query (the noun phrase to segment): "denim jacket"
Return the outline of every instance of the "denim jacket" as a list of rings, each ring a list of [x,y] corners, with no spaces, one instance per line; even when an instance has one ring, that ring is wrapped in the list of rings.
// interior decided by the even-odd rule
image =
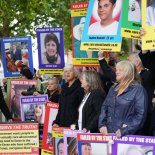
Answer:
[[[102,105],[101,113],[99,117],[99,129],[104,126],[106,126],[108,130],[108,133],[115,133],[119,128],[122,136],[129,134],[135,134],[137,130],[139,130],[143,127],[143,123],[145,120],[147,112],[147,106],[148,102],[147,99],[147,95],[144,88],[139,84],[130,84],[126,90],[121,94],[117,96],[116,87],[117,86],[111,87],[111,88],[105,100]]]

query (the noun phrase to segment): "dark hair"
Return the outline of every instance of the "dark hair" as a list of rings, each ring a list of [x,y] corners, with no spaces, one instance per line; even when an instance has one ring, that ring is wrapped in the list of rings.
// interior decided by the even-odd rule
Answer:
[[[29,68],[30,67],[25,66],[24,64],[21,69],[20,74],[26,77],[26,78],[31,80],[32,78],[33,80],[33,75]]]
[[[59,152],[59,145],[60,143],[64,143],[64,139],[62,138],[58,141],[57,145],[57,149]]]
[[[113,6],[115,4],[117,0],[109,0],[112,4]],[[97,1],[100,2],[100,0]]]
[[[87,82],[89,87],[89,91],[96,90],[94,89],[99,90],[100,90],[100,91],[104,96],[105,94],[105,92],[102,86],[102,83],[98,73],[95,71],[90,70],[86,70],[82,72],[82,75],[85,75],[85,78]]]
[[[47,43],[51,40],[55,42],[57,47],[57,54],[60,54],[60,47],[59,42],[57,36],[53,33],[50,33],[46,34],[44,41],[44,44],[46,48],[46,43]]]
[[[82,143],[81,146],[84,145],[90,146],[91,148],[91,143]]]

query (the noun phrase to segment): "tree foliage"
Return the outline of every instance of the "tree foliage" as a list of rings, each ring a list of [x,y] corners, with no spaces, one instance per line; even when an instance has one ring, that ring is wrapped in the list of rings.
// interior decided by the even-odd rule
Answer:
[[[30,35],[34,37],[36,37],[36,31],[35,33],[36,28],[41,27],[62,26],[64,27],[64,32],[65,48],[66,50],[71,49],[71,33],[70,8],[70,4],[76,1],[74,0],[70,0],[65,1],[59,0],[0,0],[0,36],[1,38],[5,37],[22,36]],[[75,0],[77,1],[79,2],[83,0],[77,0]]]

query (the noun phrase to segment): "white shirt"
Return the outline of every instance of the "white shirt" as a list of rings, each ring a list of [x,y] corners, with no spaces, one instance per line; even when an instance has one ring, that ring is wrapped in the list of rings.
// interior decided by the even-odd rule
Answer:
[[[79,115],[78,122],[79,130],[82,130],[82,110],[90,94],[91,93],[89,93],[85,95],[79,107]]]
[[[153,3],[151,3],[153,4],[146,8],[148,9],[145,11],[147,11],[146,14],[146,25],[149,26],[155,26],[155,2]]]
[[[109,25],[105,26],[103,26],[99,23],[101,22],[100,21],[96,22],[91,25],[90,26],[88,30],[88,35],[116,35],[117,33],[118,23],[119,22],[115,21]]]

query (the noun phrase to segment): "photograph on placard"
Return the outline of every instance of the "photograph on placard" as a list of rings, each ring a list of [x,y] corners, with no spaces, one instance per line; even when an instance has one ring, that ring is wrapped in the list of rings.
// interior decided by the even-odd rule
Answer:
[[[61,27],[51,27],[49,28],[38,28],[37,31],[38,50],[39,66],[39,68],[49,69],[58,68],[63,68],[64,64],[64,48],[63,28]]]
[[[81,50],[96,51],[100,49],[106,51],[120,51],[120,47],[122,39],[121,34],[121,15],[120,17],[122,5],[122,0],[90,0],[86,17],[86,21],[84,25],[84,28],[81,41]]]
[[[153,146],[140,145],[126,144],[118,144],[118,148],[117,155],[153,155]]]
[[[29,36],[24,36],[22,37],[18,37],[6,38],[2,38],[2,57],[4,72],[4,76],[8,77],[19,76],[20,74],[20,72],[23,66],[25,66],[29,67],[32,73],[34,72],[33,67],[32,54],[32,50],[31,37]]]

